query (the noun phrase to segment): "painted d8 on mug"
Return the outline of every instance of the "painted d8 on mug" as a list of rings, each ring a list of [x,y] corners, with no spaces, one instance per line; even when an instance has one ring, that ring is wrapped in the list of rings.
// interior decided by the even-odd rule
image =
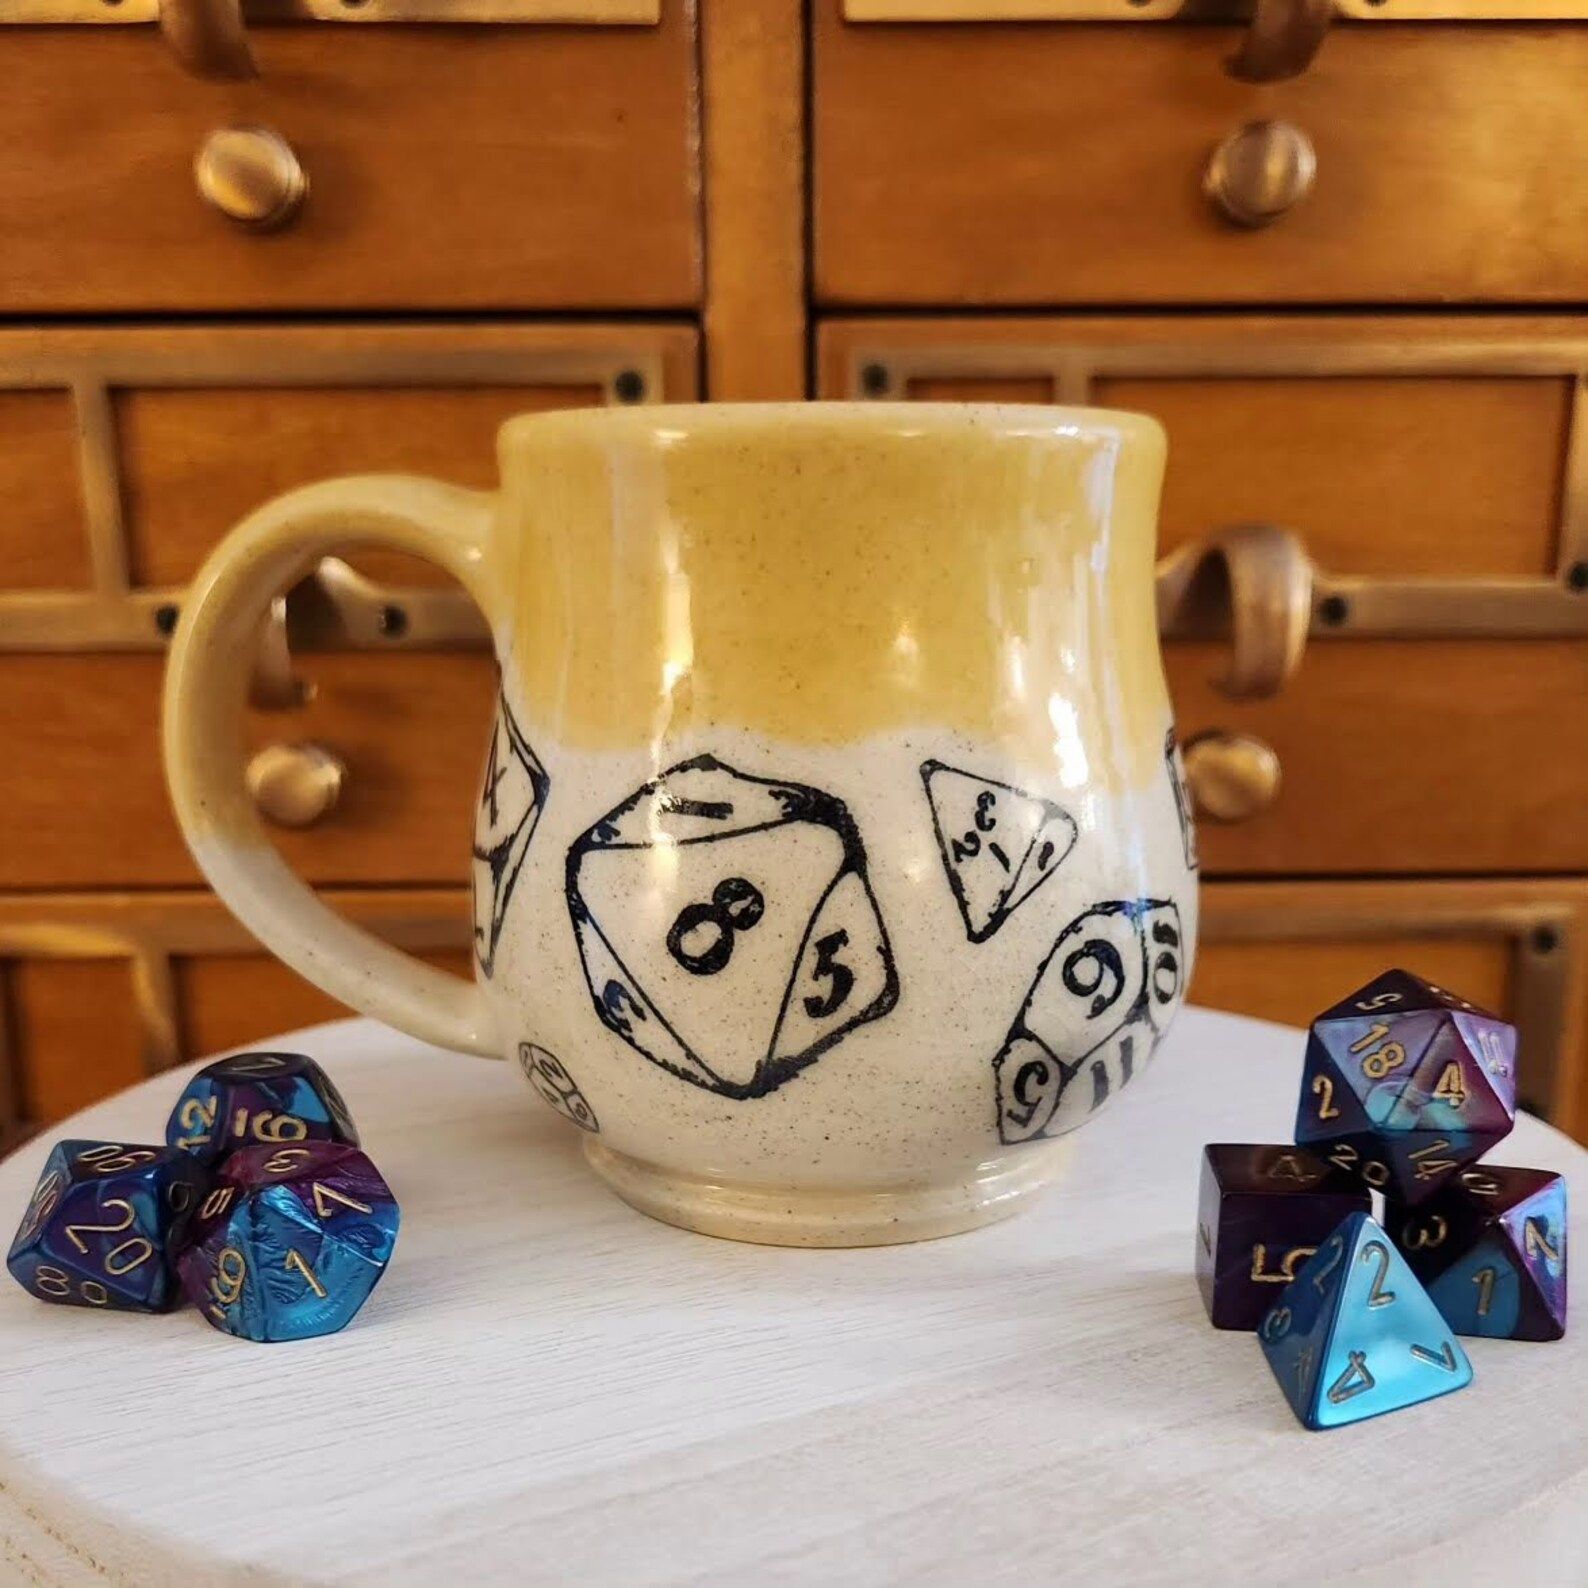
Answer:
[[[1412,1205],[1425,1199],[1500,1141],[1513,1128],[1516,1102],[1516,1031],[1503,1020],[1406,971],[1390,970],[1323,1013],[1310,1026],[1295,1131],[1296,1140],[1369,1185]]]
[[[395,1245],[400,1216],[396,1198],[369,1158],[356,1148],[337,1143],[305,1142],[248,1148],[230,1157],[201,1207],[191,1244],[178,1261],[184,1290],[208,1321],[226,1332],[261,1342],[303,1339],[337,1332],[351,1321],[381,1278]]]
[[[71,1139],[58,1143],[48,1158],[9,1251],[6,1265],[19,1284],[41,1300],[59,1304],[132,1311],[164,1311],[180,1299],[173,1259],[208,1188],[210,1175],[203,1165],[185,1153],[164,1147]]]
[[[166,1130],[166,1142],[215,1164],[232,1152],[254,1144],[319,1140],[358,1145],[359,1137],[343,1098],[322,1068],[307,1055],[284,1052],[246,1052],[219,1060],[195,1072],[171,1113]]]
[[[1470,1363],[1444,1320],[1383,1229],[1368,1214],[1356,1213],[1347,1218],[1300,1270],[1258,1328],[1258,1337],[1273,1373],[1297,1417],[1311,1430],[1334,1427],[1408,1407],[1465,1387],[1473,1379]]]

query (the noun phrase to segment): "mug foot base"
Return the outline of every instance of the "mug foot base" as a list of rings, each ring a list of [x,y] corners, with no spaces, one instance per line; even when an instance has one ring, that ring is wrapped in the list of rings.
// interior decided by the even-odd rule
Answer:
[[[826,1191],[776,1188],[693,1177],[635,1159],[591,1139],[584,1143],[585,1156],[596,1173],[630,1206],[665,1223],[715,1237],[760,1244],[799,1247],[854,1247],[908,1243],[964,1232],[1011,1216],[1064,1173],[1072,1146],[1062,1139],[1022,1154],[1017,1161],[969,1179],[882,1190]]]

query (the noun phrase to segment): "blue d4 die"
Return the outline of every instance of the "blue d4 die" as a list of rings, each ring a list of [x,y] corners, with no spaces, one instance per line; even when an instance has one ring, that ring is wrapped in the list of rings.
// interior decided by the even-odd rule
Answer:
[[[1359,1212],[1346,1219],[1300,1270],[1257,1330],[1266,1358],[1298,1418],[1311,1430],[1338,1426],[1406,1407],[1465,1387],[1473,1378],[1470,1363],[1443,1317],[1381,1227],[1370,1216]]]
[[[188,1155],[170,1148],[84,1140],[60,1141],[49,1156],[8,1253],[7,1266],[18,1283],[39,1298],[52,1303],[128,1311],[164,1311],[180,1298],[174,1259],[209,1183],[208,1171]]]

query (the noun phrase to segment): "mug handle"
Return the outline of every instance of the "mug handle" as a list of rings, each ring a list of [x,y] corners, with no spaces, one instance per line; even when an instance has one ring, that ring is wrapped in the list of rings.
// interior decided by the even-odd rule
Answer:
[[[163,701],[164,762],[169,791],[187,845],[218,896],[260,941],[291,968],[337,999],[429,1043],[486,1056],[501,1056],[489,1008],[479,987],[403,953],[332,911],[285,863],[266,834],[245,786],[242,715],[257,649],[257,633],[273,599],[329,552],[350,542],[372,542],[424,557],[454,575],[491,619],[483,573],[496,497],[420,477],[374,475],[328,480],[292,491],[255,510],[220,543],[197,575],[182,609],[169,659]]]

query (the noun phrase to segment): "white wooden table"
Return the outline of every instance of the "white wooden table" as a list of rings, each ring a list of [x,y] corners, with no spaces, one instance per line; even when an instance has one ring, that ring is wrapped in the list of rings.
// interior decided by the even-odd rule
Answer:
[[[533,1099],[512,1068],[442,1054],[361,1020],[280,1039],[327,1063],[404,1208],[393,1269],[352,1327],[326,1340],[258,1348],[211,1331],[193,1311],[149,1319],[44,1307],[7,1280],[0,1287],[0,1580],[7,1584],[508,1584],[913,1585],[1200,1583],[1573,1584],[1588,1582],[1588,1325],[1553,1345],[1468,1341],[1477,1379],[1464,1393],[1342,1431],[1305,1433],[1290,1415],[1252,1337],[1210,1329],[1191,1276],[1198,1151],[1205,1140],[1284,1140],[1300,1067],[1298,1032],[1187,1010],[1148,1076],[1081,1135],[1072,1179],[1017,1220],[949,1240],[885,1250],[803,1251],[726,1244],[649,1222],[614,1199],[581,1164],[577,1133]],[[63,1133],[153,1141],[179,1085],[174,1074],[84,1112]],[[1588,1155],[1536,1121],[1523,1119],[1496,1159],[1568,1170],[1588,1196]],[[36,1141],[0,1167],[0,1210],[8,1231],[49,1145]]]

